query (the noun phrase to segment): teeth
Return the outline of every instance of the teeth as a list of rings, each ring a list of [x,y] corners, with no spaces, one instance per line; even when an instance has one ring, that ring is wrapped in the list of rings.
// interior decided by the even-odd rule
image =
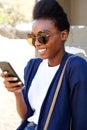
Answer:
[[[40,49],[42,50],[38,50],[38,52],[43,52],[47,50],[45,49]]]

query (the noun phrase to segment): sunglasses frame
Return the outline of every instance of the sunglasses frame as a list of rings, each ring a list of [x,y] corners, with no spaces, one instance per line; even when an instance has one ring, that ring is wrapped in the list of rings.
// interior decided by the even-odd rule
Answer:
[[[30,44],[34,46],[35,46],[35,43],[36,39],[37,39],[39,43],[44,44],[45,44],[49,41],[49,37],[50,37],[55,34],[59,34],[57,33],[52,33],[48,30],[44,30],[46,31],[42,31],[38,32],[37,37],[36,35],[35,37],[33,33],[28,33],[27,35],[27,39],[29,43]]]

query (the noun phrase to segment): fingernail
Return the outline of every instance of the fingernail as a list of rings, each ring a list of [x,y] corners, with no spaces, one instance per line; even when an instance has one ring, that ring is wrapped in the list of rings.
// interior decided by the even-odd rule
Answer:
[[[15,81],[19,79],[16,77],[14,77],[13,80],[15,80]]]
[[[23,82],[18,82],[18,85],[21,85],[22,83]]]
[[[4,71],[4,74],[7,74],[7,71]]]

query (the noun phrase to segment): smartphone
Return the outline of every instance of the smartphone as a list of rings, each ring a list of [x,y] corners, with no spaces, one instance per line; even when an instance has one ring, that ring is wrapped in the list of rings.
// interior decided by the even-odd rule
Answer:
[[[6,71],[8,72],[8,76],[13,77],[17,77],[19,79],[15,82],[17,82],[21,81],[22,83],[22,87],[23,85],[23,83],[15,71],[12,66],[9,62],[3,61],[4,62],[0,62],[0,68],[3,72]],[[12,81],[10,82],[14,82],[16,81]]]

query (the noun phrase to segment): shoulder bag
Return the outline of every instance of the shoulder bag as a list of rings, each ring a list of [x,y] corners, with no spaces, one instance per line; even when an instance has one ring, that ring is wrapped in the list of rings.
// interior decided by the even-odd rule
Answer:
[[[63,77],[66,67],[67,64],[69,60],[72,56],[68,57],[66,61],[60,76],[60,78],[55,92],[54,95],[50,109],[45,123],[44,128],[43,130],[47,130],[50,120],[52,114],[56,101],[58,95],[61,85]]]

